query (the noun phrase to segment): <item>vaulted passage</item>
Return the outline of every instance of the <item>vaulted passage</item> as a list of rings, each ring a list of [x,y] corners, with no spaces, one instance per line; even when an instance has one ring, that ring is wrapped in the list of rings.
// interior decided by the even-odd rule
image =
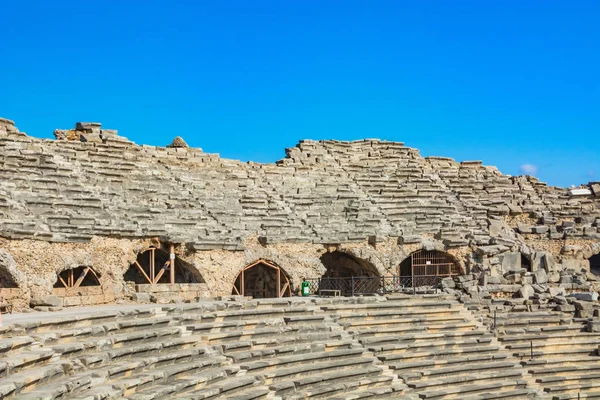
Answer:
[[[283,269],[271,261],[263,260],[259,260],[244,267],[237,277],[232,290],[232,294],[236,295],[249,296],[256,298],[287,297],[291,296],[291,287],[289,278]]]
[[[192,266],[175,256],[171,259],[171,254],[158,248],[151,247],[138,255],[137,259],[130,267],[124,275],[124,280],[134,282],[137,284],[157,284],[180,283],[203,283],[204,281],[201,275]]]
[[[343,252],[337,251],[322,254],[321,261],[325,267],[326,271],[321,278],[339,278],[354,277],[377,276],[379,275],[374,265],[366,261]]]
[[[442,251],[434,251],[420,250],[413,253],[402,262],[399,267],[399,274],[403,279],[412,278],[414,286],[429,285],[435,284],[440,277],[446,277],[460,275],[460,270],[454,258],[450,255]]]
[[[600,276],[600,254],[598,254],[593,256],[589,259],[590,265],[590,271],[595,275]]]

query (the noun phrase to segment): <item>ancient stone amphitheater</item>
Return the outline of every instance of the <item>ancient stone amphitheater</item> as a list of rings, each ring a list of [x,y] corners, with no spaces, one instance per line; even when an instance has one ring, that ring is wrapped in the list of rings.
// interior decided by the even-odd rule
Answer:
[[[420,156],[418,151],[398,143],[369,140],[353,142],[303,141],[276,164],[241,163],[188,147],[180,137],[165,147],[140,146],[95,123],[78,123],[74,129],[55,131],[56,140],[36,139],[18,131],[11,120],[0,119],[0,301],[4,324],[0,329],[0,399],[302,399],[306,398],[505,399],[533,398],[552,399],[600,398],[600,280],[600,184],[593,182],[571,189],[550,187],[530,176],[511,177],[479,162]],[[300,297],[302,281],[308,294]]]

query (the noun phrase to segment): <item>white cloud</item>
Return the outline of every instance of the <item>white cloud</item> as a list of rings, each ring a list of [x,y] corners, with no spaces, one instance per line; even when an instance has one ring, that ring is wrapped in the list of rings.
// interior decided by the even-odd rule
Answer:
[[[538,172],[538,168],[536,165],[532,164],[522,164],[520,167],[521,174],[522,173],[528,175],[534,175]]]

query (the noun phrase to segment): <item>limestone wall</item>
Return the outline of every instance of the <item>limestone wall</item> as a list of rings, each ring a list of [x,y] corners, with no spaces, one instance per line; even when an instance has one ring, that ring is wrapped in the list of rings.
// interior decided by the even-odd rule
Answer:
[[[371,140],[352,142],[326,141],[303,141],[287,151],[287,157],[274,164],[244,163],[219,157],[196,148],[139,146],[97,124],[78,124],[75,130],[57,130],[56,138],[76,140],[42,140],[20,133],[10,120],[0,120],[0,271],[8,271],[28,297],[50,290],[56,272],[84,261],[103,274],[119,298],[123,292],[122,273],[151,239],[177,244],[177,254],[200,271],[213,294],[229,293],[236,275],[243,266],[260,258],[271,259],[285,269],[296,285],[302,276],[317,276],[325,270],[319,259],[323,252],[339,249],[370,261],[381,274],[394,273],[401,260],[417,248],[435,248],[455,254],[463,268],[497,269],[517,267],[497,255],[519,251],[536,260],[548,253],[556,264],[583,259],[600,252],[600,186],[589,184],[583,195],[571,196],[568,189],[550,187],[531,177],[511,177],[478,162],[456,162],[448,158],[420,156],[419,152],[400,143]]]

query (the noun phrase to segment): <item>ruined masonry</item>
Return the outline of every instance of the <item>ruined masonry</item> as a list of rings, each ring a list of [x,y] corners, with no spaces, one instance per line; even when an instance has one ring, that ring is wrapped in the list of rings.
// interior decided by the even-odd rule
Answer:
[[[449,158],[420,156],[419,151],[401,143],[369,140],[351,142],[306,140],[287,150],[285,158],[271,165],[230,160],[189,147],[179,136],[167,147],[138,145],[96,123],[77,123],[75,129],[55,131],[56,140],[37,139],[18,131],[11,120],[0,119],[0,288],[3,299],[17,309],[31,306],[52,307],[132,300],[164,302],[233,294],[243,268],[261,262],[286,278],[287,287],[276,289],[289,294],[296,293],[303,278],[318,278],[332,271],[323,261],[333,253],[362,267],[360,274],[372,276],[399,275],[400,264],[417,251],[441,251],[453,260],[460,275],[474,276],[480,284],[569,283],[565,276],[581,275],[584,292],[594,282],[600,243],[600,182],[571,189],[551,187],[530,176],[511,177],[477,161],[457,162]],[[257,281],[269,280],[268,272],[248,276]]]

